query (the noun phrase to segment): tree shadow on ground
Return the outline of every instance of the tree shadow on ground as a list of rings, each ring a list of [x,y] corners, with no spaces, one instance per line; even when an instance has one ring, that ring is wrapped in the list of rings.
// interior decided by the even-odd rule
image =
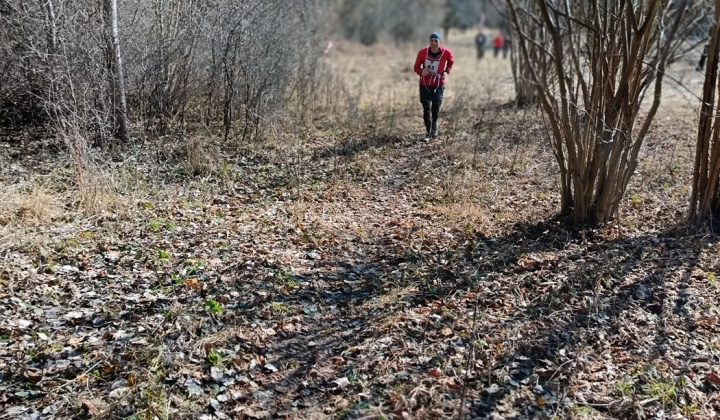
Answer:
[[[695,299],[687,287],[702,249],[695,236],[685,236],[680,229],[626,238],[601,230],[568,228],[561,218],[534,224],[519,224],[506,235],[498,237],[469,236],[463,245],[437,253],[424,253],[390,247],[361,264],[340,259],[317,261],[311,273],[293,279],[298,288],[279,301],[255,303],[255,309],[239,311],[237,315],[261,323],[274,318],[275,335],[251,350],[261,361],[248,371],[248,380],[259,387],[243,401],[248,406],[256,405],[274,413],[305,413],[305,417],[320,417],[333,413],[314,411],[311,407],[323,407],[342,417],[360,416],[372,401],[393,399],[387,395],[424,387],[408,378],[443,366],[442,355],[423,354],[431,330],[441,327],[428,320],[398,328],[396,322],[407,321],[407,308],[442,307],[445,300],[462,293],[474,293],[477,302],[465,301],[466,311],[478,307],[479,315],[495,321],[481,321],[458,342],[472,352],[473,367],[463,376],[464,386],[446,390],[452,401],[448,413],[456,417],[462,391],[466,393],[463,411],[470,418],[515,418],[544,417],[550,412],[568,412],[572,404],[586,404],[606,416],[630,416],[636,408],[631,400],[619,398],[617,402],[591,399],[603,393],[583,397],[567,394],[579,374],[586,375],[602,353],[613,352],[622,360],[646,361],[664,357],[673,348],[665,323],[682,323],[691,336],[697,321],[683,309]],[[656,331],[631,337],[624,323],[638,315],[645,318],[632,320],[635,325]],[[393,369],[390,360],[414,359],[408,372]],[[261,312],[275,303],[292,308],[280,316]],[[653,377],[639,374],[633,387],[639,394]],[[384,413],[413,409],[395,401],[396,407],[384,407]],[[686,345],[683,356],[691,358],[695,349]],[[416,405],[433,404],[429,399],[414,400]],[[705,245],[718,241],[713,237],[704,239]]]
[[[371,149],[379,149],[384,147],[402,142],[403,138],[397,135],[376,133],[370,133],[357,138],[352,138],[346,139],[332,146],[320,150],[314,154],[314,159],[326,159],[336,157],[349,158]]]
[[[475,338],[493,343],[493,333],[500,329],[519,331],[510,351],[495,351],[494,357],[468,385],[484,390],[470,404],[468,415],[472,418],[487,418],[495,416],[518,419],[543,416],[543,410],[567,413],[571,406],[584,406],[603,415],[629,417],[637,414],[636,400],[621,397],[609,401],[599,392],[589,396],[567,394],[579,371],[586,375],[582,380],[588,382],[587,370],[605,369],[601,354],[613,353],[613,360],[633,359],[636,363],[661,359],[678,345],[672,345],[665,325],[674,317],[672,324],[683,324],[689,337],[696,328],[696,319],[685,309],[693,298],[687,288],[703,247],[698,236],[684,236],[681,228],[655,234],[634,237],[600,238],[591,230],[571,231],[558,227],[558,220],[521,226],[510,236],[491,240],[499,246],[518,246],[518,261],[509,261],[517,280],[518,295],[534,296],[505,323],[478,328]],[[639,394],[652,380],[670,380],[655,372],[634,377],[633,390]],[[481,277],[493,278],[508,260],[497,259],[481,266]],[[560,250],[572,264],[564,267],[548,257]],[[511,394],[524,386],[533,390],[507,406]],[[495,305],[491,297],[479,297],[479,307],[488,309]],[[695,351],[689,346],[681,346],[686,360]],[[647,330],[633,336],[633,328],[626,328],[628,323]],[[644,408],[657,411],[665,405],[656,402]],[[676,375],[693,370],[689,364],[676,370]],[[713,236],[706,244],[716,243],[718,238]],[[641,341],[653,337],[651,344]]]

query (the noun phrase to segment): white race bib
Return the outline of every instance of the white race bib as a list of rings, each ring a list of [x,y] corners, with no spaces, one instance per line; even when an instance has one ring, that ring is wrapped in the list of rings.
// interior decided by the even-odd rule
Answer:
[[[424,63],[424,67],[430,74],[437,75],[438,73],[440,61],[440,57],[436,58],[433,58],[429,56],[427,56]]]

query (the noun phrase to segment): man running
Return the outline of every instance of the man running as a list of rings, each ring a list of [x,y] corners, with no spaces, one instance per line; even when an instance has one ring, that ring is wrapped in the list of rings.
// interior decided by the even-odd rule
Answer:
[[[440,34],[434,31],[430,36],[429,45],[418,52],[414,67],[414,71],[420,76],[420,101],[423,107],[423,118],[426,130],[424,140],[429,140],[438,136],[438,117],[443,98],[444,86],[447,76],[451,70],[454,63],[452,52],[447,48],[440,46]]]

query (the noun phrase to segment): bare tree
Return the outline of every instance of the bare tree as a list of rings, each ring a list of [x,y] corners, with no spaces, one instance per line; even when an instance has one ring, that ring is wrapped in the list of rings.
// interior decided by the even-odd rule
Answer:
[[[118,13],[117,0],[106,0],[105,4],[109,34],[109,44],[108,48],[112,56],[112,64],[109,70],[109,74],[113,82],[112,84],[114,93],[113,97],[114,101],[113,111],[115,126],[115,135],[124,142],[128,141],[127,112],[126,96],[124,83],[122,59],[118,27]],[[47,0],[50,5],[52,0]]]
[[[517,37],[515,45],[528,63],[551,64],[550,72],[537,71],[531,64],[529,75],[534,85],[546,120],[551,142],[560,171],[561,212],[572,212],[576,223],[599,223],[609,221],[616,215],[620,201],[637,166],[640,149],[660,104],[664,73],[668,65],[679,56],[684,32],[691,29],[695,9],[688,7],[688,1],[670,1],[635,2],[630,0],[606,1],[549,2],[542,0],[534,0],[528,3],[537,8],[539,30],[527,28],[528,20],[521,17],[533,13],[516,0],[507,0],[508,10]],[[647,92],[651,92],[652,102],[649,107],[641,107]]]
[[[57,21],[56,17],[54,4],[53,0],[47,0],[44,6],[47,14],[46,19],[46,23],[47,49],[48,55],[52,55],[56,54],[57,50]]]
[[[711,216],[720,216],[720,115],[718,111],[720,104],[720,97],[716,97],[716,90],[718,86],[718,62],[720,54],[720,0],[715,0],[714,17],[708,49],[706,68],[696,147],[696,151],[689,211],[688,216],[690,221],[700,223],[706,220]]]

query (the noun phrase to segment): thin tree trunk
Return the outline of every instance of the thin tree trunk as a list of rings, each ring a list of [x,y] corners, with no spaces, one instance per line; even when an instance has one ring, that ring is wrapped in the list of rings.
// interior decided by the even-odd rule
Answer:
[[[49,56],[54,56],[57,51],[57,35],[56,16],[54,8],[53,0],[46,0],[45,7],[47,15],[47,34],[46,32],[47,40],[47,51]]]
[[[57,20],[53,0],[47,0],[44,6],[46,14],[46,38],[47,46],[45,58],[47,68],[48,82],[48,104],[52,117],[57,116],[59,105],[59,95],[55,80],[58,43],[57,28]]]
[[[124,142],[128,141],[127,116],[127,109],[123,73],[122,58],[120,48],[118,25],[118,17],[117,0],[107,0],[106,6],[109,13],[108,23],[110,26],[110,44],[113,61],[113,66],[111,73],[114,83],[114,106],[115,132],[116,137]]]
[[[715,0],[715,8],[714,19],[708,51],[705,77],[696,145],[696,151],[689,211],[688,218],[691,222],[698,224],[702,222],[707,218],[712,204],[713,198],[718,196],[715,186],[718,174],[717,162],[714,168],[711,159],[711,150],[720,148],[717,144],[718,133],[719,129],[715,91],[717,87],[718,67],[718,62],[720,58],[720,26],[717,21],[720,17],[720,0]],[[717,202],[713,207],[717,208]]]

